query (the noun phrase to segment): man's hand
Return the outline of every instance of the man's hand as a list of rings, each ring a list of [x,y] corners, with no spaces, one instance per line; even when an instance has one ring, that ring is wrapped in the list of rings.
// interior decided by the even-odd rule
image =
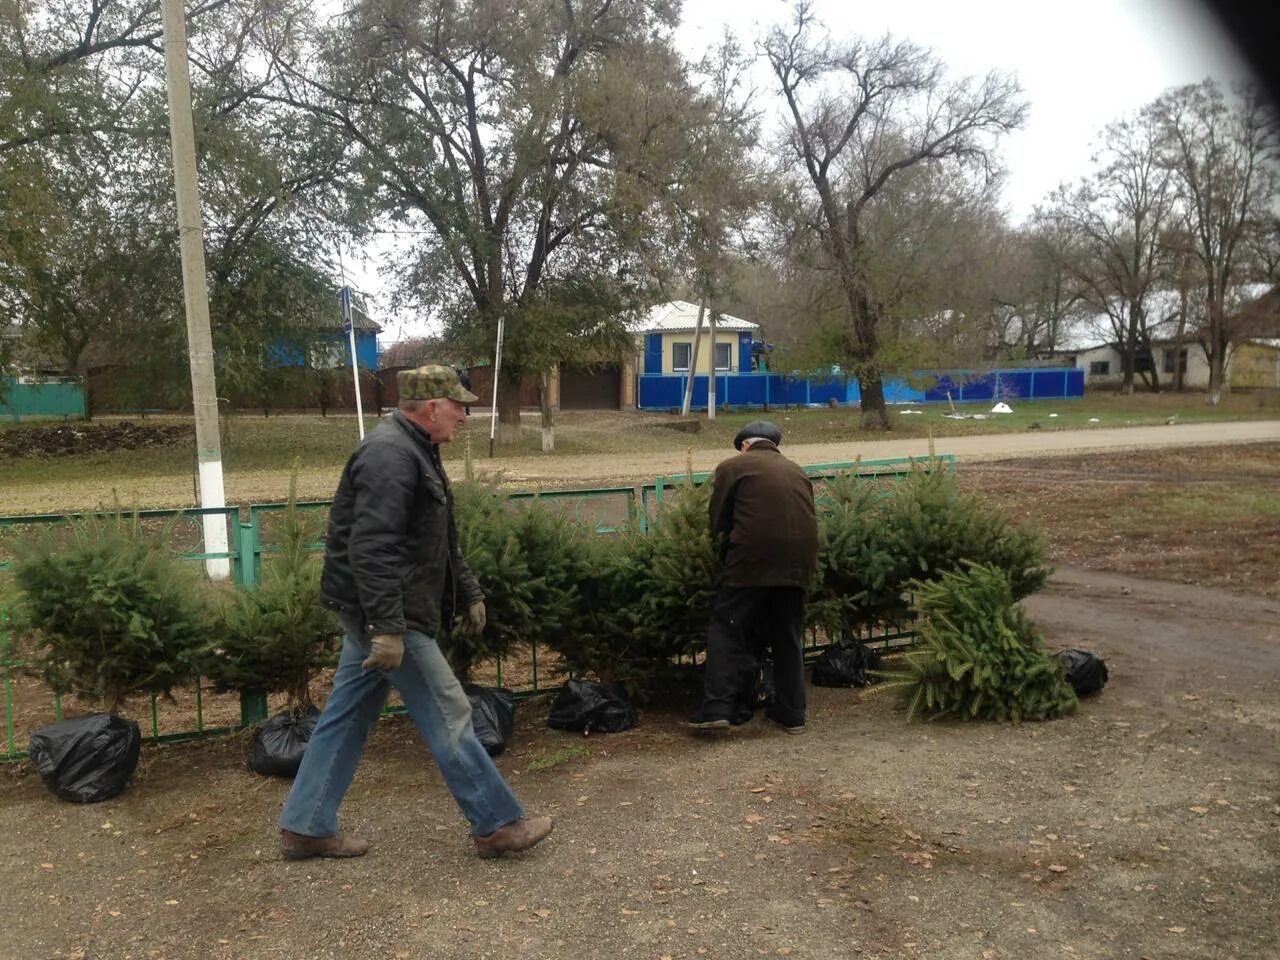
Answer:
[[[469,606],[466,618],[466,625],[472,636],[480,636],[483,631],[487,621],[485,602],[478,599]]]
[[[371,641],[372,651],[369,657],[363,661],[362,666],[364,670],[376,669],[382,671],[391,671],[397,669],[402,663],[404,653],[403,634],[382,634],[373,636]]]

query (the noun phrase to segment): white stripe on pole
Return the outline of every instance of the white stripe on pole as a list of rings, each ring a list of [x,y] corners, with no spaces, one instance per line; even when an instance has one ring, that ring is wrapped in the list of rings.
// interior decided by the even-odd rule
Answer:
[[[500,371],[504,330],[504,315],[499,315],[495,351],[492,398],[491,421],[489,444],[489,456],[493,456],[497,417],[498,380]]]

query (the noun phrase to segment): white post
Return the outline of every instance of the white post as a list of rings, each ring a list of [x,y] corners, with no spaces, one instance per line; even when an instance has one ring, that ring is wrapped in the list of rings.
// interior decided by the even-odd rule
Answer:
[[[205,508],[226,507],[219,431],[213,351],[208,306],[202,224],[197,181],[196,158],[191,103],[187,38],[182,0],[162,0],[162,15],[170,128],[180,246],[197,451],[200,507]],[[220,513],[201,517],[205,553],[224,553],[228,551],[227,517]],[[206,559],[206,572],[211,579],[227,579],[231,572],[229,559]]]
[[[353,315],[354,311],[351,299],[351,292],[349,287],[344,284],[340,300],[344,317],[344,325],[348,334],[351,357],[359,438],[364,440],[362,400],[360,386]]]
[[[494,442],[496,430],[497,414],[498,381],[500,372],[504,330],[504,315],[499,315],[495,349],[495,357],[493,373],[493,381],[490,438],[489,439],[489,454],[492,459],[494,449]]]
[[[694,339],[691,351],[688,380],[685,389],[681,412],[681,417],[687,417],[690,412],[693,389],[694,378],[697,368],[703,318],[706,306],[706,300],[705,295],[700,301]]]
[[[716,415],[716,333],[715,312],[711,311],[708,318],[709,342],[709,373],[708,396],[708,420],[714,420]]]

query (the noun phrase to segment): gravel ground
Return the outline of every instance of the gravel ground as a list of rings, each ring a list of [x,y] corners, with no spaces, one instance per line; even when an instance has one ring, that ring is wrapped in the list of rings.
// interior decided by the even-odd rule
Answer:
[[[647,713],[633,732],[586,738],[545,729],[545,704],[524,705],[516,745],[499,762],[528,806],[555,814],[558,828],[545,845],[519,859],[488,863],[472,857],[463,825],[406,720],[380,723],[344,810],[346,828],[374,840],[373,852],[359,861],[283,863],[276,858],[273,822],[287,785],[248,774],[234,739],[151,751],[126,795],[100,806],[76,807],[54,801],[30,773],[11,771],[0,784],[0,882],[8,909],[0,956],[16,958],[605,958],[881,957],[1270,960],[1280,954],[1276,924],[1280,886],[1280,608],[1275,601],[1089,571],[1065,570],[1028,604],[1052,646],[1082,646],[1105,655],[1113,676],[1106,690],[1069,719],[1020,727],[954,723],[906,725],[890,698],[851,691],[813,690],[809,733],[790,738],[759,720],[722,741],[700,742],[682,733],[679,709]]]

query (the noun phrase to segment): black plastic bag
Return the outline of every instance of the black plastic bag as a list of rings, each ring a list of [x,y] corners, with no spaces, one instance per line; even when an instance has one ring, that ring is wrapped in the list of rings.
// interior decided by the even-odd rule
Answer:
[[[1075,649],[1059,651],[1056,655],[1067,663],[1066,679],[1075,691],[1078,697],[1085,697],[1099,692],[1105,685],[1108,679],[1108,671],[1104,661],[1095,654]]]
[[[515,724],[516,705],[512,692],[504,688],[490,688],[468,683],[464,688],[472,707],[472,725],[477,738],[490,756],[497,756],[503,752],[513,737]]]
[[[548,725],[555,729],[606,732],[619,732],[635,726],[638,721],[638,713],[616,685],[608,685],[582,680],[570,679],[563,685],[552,706],[548,719]]]
[[[254,772],[264,775],[286,778],[296,777],[306,748],[319,716],[318,708],[311,706],[306,711],[296,714],[286,710],[263,722],[256,730],[249,754],[248,765]]]
[[[878,653],[869,649],[862,643],[854,639],[846,638],[826,649],[814,663],[812,671],[812,684],[822,687],[843,687],[864,686],[877,682],[878,678],[868,675],[868,671],[881,668],[881,659]]]
[[[60,799],[77,803],[92,803],[110,799],[121,793],[135,770],[139,757],[141,741],[140,729],[134,721],[110,713],[98,713],[59,722],[33,732],[30,738],[29,755],[46,786]]]

